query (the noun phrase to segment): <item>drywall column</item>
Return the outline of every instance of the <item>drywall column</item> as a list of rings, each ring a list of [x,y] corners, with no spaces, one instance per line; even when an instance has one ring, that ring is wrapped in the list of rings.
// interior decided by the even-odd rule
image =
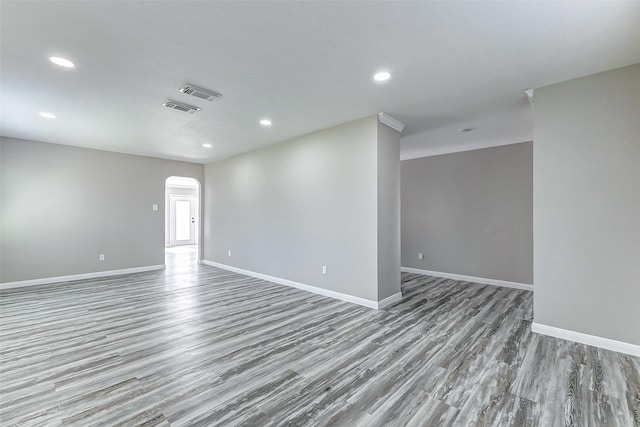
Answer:
[[[538,324],[640,346],[640,186],[640,64],[631,66],[536,89],[534,100],[534,321]]]
[[[381,123],[378,123],[377,143],[378,147],[378,277],[378,301],[383,300],[399,293],[401,280],[400,273],[400,150],[400,132],[393,129]]]
[[[399,158],[397,137],[389,137],[386,130],[379,130],[384,136],[379,140],[378,118],[371,116],[243,154],[205,166],[205,261],[247,273],[269,276],[273,280],[287,281],[342,295],[345,299],[371,306],[393,293],[399,292],[399,255],[398,178]]]

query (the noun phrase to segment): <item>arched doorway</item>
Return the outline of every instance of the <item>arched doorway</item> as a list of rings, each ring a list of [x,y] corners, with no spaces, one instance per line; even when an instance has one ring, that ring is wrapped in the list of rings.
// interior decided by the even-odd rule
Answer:
[[[196,178],[172,176],[166,179],[165,188],[165,263],[169,265],[198,263],[198,259],[200,239],[200,183]]]

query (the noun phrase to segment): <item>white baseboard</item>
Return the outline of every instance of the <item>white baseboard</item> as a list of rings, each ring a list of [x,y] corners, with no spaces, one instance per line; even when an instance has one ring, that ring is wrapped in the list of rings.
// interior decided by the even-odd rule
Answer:
[[[582,333],[563,329],[533,322],[531,326],[532,332],[550,336],[583,344],[589,345],[616,352],[628,354],[633,356],[640,357],[640,345],[636,345],[632,344]]]
[[[127,274],[151,271],[156,270],[160,270],[165,268],[165,264],[156,265],[123,269],[96,272],[54,277],[44,278],[10,282],[0,283],[0,289],[5,289],[16,288],[46,284],[51,284],[78,280],[89,279]]]
[[[392,295],[382,300],[377,303],[378,305],[377,309],[382,309],[401,301],[402,301],[402,296],[401,291],[397,293]]]
[[[464,281],[477,283],[497,286],[533,291],[533,285],[529,284],[491,279],[456,274],[441,272],[420,269],[405,267],[401,267],[401,271],[411,273],[447,278],[460,281]]]
[[[256,278],[280,284],[336,299],[360,305],[366,307],[376,309],[381,309],[403,299],[401,293],[395,294],[379,302],[358,297],[305,284],[277,277],[251,271],[207,260],[201,260],[202,264],[204,264]]]

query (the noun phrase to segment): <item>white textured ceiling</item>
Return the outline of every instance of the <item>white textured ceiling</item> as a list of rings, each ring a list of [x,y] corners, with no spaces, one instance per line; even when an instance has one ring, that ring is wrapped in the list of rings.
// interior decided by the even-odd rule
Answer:
[[[402,139],[402,158],[467,148],[528,140],[532,138],[531,113],[523,90],[640,62],[640,2],[144,2],[140,1],[86,2],[1,2],[1,134],[6,136],[205,163],[385,110],[407,124]],[[179,87],[188,82],[223,93],[219,101],[209,102],[178,93]],[[169,98],[194,104],[203,109],[192,116],[160,106]],[[78,65],[74,70],[61,69],[46,60],[51,55],[67,57]],[[372,74],[381,68],[392,72],[392,79],[384,84],[373,83]],[[273,119],[273,126],[266,129],[257,123],[263,116]],[[57,119],[49,121],[38,116],[41,111],[55,112]],[[456,129],[474,126],[474,132],[460,133]],[[213,149],[202,148],[202,143],[212,143]]]

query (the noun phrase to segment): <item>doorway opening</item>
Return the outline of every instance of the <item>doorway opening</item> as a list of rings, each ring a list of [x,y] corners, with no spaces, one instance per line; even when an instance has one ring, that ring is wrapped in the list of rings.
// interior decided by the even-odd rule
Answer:
[[[200,183],[195,178],[172,176],[166,179],[165,188],[165,265],[173,267],[197,264],[199,257],[200,223]]]

